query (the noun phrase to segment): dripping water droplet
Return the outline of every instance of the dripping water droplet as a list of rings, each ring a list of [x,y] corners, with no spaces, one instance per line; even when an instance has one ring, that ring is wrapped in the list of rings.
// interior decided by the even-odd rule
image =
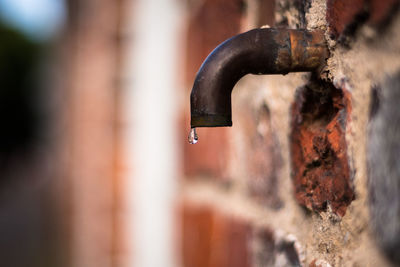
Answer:
[[[196,144],[198,141],[198,136],[196,132],[196,128],[191,128],[191,129],[189,133],[188,140],[190,144]]]

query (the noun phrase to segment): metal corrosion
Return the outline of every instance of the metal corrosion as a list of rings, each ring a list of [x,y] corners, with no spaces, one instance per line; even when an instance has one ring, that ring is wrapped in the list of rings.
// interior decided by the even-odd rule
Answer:
[[[238,80],[247,74],[286,74],[290,72],[313,71],[321,70],[328,55],[328,51],[322,31],[293,30],[265,28],[249,31],[230,38],[215,48],[203,63],[196,77],[191,94],[191,127],[207,127],[232,126],[231,111],[231,93]]]

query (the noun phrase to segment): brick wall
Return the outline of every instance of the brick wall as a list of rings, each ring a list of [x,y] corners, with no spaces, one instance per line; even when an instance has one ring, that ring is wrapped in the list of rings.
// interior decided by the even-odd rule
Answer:
[[[233,128],[198,129],[199,144],[183,146],[184,177],[181,182],[180,212],[181,232],[181,260],[184,267],[204,266],[394,266],[400,262],[398,254],[400,229],[399,186],[400,176],[395,155],[399,155],[398,111],[395,107],[399,100],[400,43],[399,34],[400,18],[397,11],[399,2],[393,0],[369,1],[311,0],[299,1],[215,0],[188,1],[186,26],[185,93],[181,137],[183,141],[189,129],[189,94],[195,74],[204,58],[219,42],[237,33],[267,24],[295,28],[321,29],[325,31],[330,53],[327,66],[319,77],[311,77],[307,74],[297,73],[284,76],[245,76],[235,87],[232,98]]]
[[[60,78],[62,89],[58,99],[57,144],[58,174],[61,178],[56,189],[57,199],[61,203],[60,219],[62,223],[61,233],[63,237],[62,253],[65,259],[65,266],[115,266],[119,264],[121,247],[120,198],[121,157],[119,133],[120,129],[119,114],[121,63],[121,26],[123,1],[81,1],[69,0],[68,5],[68,18],[64,38],[60,48],[62,55],[62,74]]]

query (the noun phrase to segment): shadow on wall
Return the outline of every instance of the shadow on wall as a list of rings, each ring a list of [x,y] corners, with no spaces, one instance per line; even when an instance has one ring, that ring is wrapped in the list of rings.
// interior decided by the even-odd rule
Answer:
[[[34,42],[16,30],[4,24],[0,24],[0,119],[2,127],[2,131],[0,131],[0,167],[2,174],[1,182],[6,183],[10,175],[4,173],[11,164],[15,161],[20,160],[32,150],[34,145],[38,139],[38,133],[40,125],[38,101],[39,86],[37,73],[40,55],[40,44]]]
[[[54,226],[54,209],[50,196],[49,175],[43,164],[43,152],[49,148],[45,137],[44,103],[41,99],[43,91],[40,77],[41,65],[43,58],[44,45],[30,39],[20,32],[4,23],[0,23],[0,121],[1,125],[0,138],[0,257],[2,266],[54,266],[56,257]]]
[[[385,82],[372,88],[372,95],[371,108],[368,138],[369,136],[368,149],[368,183],[370,195],[370,208],[372,225],[378,242],[389,257],[396,263],[400,263],[400,256],[399,252],[400,242],[400,167],[398,160],[400,153],[400,113],[399,109],[400,93],[400,72],[386,78]]]

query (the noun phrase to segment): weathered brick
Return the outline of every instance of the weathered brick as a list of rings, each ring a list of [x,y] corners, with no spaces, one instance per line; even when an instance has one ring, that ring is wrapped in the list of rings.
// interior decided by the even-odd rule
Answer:
[[[326,18],[329,26],[329,30],[332,37],[336,39],[346,34],[354,32],[358,24],[363,21],[366,16],[366,12],[367,0],[355,0],[351,1],[343,0],[327,0],[327,9]]]
[[[182,237],[183,263],[185,267],[247,267],[251,266],[250,248],[251,228],[249,224],[240,219],[222,214],[212,208],[203,206],[198,206],[194,204],[186,204],[183,208],[183,232]]]
[[[238,125],[237,129],[242,132],[244,148],[241,152],[240,159],[241,163],[245,168],[247,185],[250,195],[263,204],[273,208],[278,208],[282,206],[282,202],[278,194],[278,188],[279,184],[278,175],[278,171],[282,164],[278,140],[274,129],[272,128],[269,108],[264,104],[260,106],[250,107],[248,98],[238,103],[237,112],[235,118]]]
[[[298,90],[295,102],[292,106],[291,135],[290,139],[292,171],[296,199],[301,204],[312,210],[321,211],[326,210],[328,204],[334,212],[342,216],[345,214],[346,208],[355,197],[350,179],[350,174],[345,137],[345,129],[350,108],[350,95],[343,89],[337,89],[329,83],[315,81]]]
[[[400,153],[400,112],[399,108],[400,94],[400,72],[389,78],[380,86],[373,88],[373,96],[371,102],[371,117],[369,125],[367,149],[368,148],[367,158],[368,166],[368,181],[371,221],[378,242],[389,257],[396,262],[400,264],[400,255],[398,252],[400,248],[400,168],[398,161]]]

